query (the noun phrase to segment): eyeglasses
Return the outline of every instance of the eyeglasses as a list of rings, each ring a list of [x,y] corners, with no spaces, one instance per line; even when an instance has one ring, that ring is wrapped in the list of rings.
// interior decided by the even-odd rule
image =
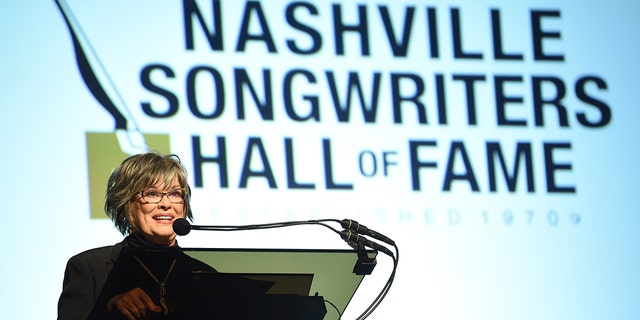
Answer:
[[[183,203],[186,189],[180,188],[176,189],[166,192],[161,192],[157,190],[153,189],[146,189],[139,192],[143,200],[149,203],[156,204],[163,200],[161,199],[166,196],[171,203]]]

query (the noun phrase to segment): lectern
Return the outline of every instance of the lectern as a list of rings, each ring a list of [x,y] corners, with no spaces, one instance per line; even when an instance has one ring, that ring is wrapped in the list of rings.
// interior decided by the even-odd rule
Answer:
[[[328,320],[339,319],[339,314],[343,313],[366,274],[370,273],[375,265],[376,251],[277,249],[226,249],[182,248],[184,253],[215,268],[218,273],[202,272],[175,275],[182,278],[186,290],[173,293],[182,296],[174,299],[183,304],[184,318],[201,319],[209,319],[208,315],[230,314],[229,319]]]

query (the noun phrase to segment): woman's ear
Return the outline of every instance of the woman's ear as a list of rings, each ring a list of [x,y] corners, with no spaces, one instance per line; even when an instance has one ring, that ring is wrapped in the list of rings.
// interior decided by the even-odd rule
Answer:
[[[191,193],[191,189],[189,185],[188,184],[186,185],[187,193],[185,200],[187,204],[185,212],[183,212],[184,216],[185,219],[189,219],[188,220],[193,222],[193,214],[190,203]]]
[[[136,224],[135,226],[135,221],[133,218],[132,209],[132,205],[130,202],[126,210],[126,218],[128,222],[129,226],[128,234],[131,234],[138,230]]]

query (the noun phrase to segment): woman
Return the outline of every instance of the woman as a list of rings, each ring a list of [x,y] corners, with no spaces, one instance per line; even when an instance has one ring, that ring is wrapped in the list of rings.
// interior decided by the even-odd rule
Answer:
[[[63,290],[58,302],[58,319],[165,319],[176,313],[176,292],[180,286],[176,277],[181,274],[189,274],[195,271],[214,271],[211,267],[184,254],[179,250],[172,224],[178,218],[193,219],[189,206],[190,194],[185,170],[177,156],[154,153],[144,153],[127,158],[110,176],[106,192],[105,211],[114,222],[117,229],[126,236],[123,241],[115,245],[92,249],[76,255],[69,260],[64,275]]]

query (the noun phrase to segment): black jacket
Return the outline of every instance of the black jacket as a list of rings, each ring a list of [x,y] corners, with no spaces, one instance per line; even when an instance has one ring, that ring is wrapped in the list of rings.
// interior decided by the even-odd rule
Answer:
[[[111,271],[121,252],[123,247],[123,242],[117,244],[93,249],[83,252],[74,256],[69,259],[64,273],[63,288],[58,303],[58,320],[78,320],[87,319],[105,284]]]
[[[180,275],[189,274],[194,271],[209,272],[216,272],[212,267],[181,252],[178,247],[166,248],[131,247],[135,240],[128,236],[124,241],[111,246],[102,247],[89,250],[76,255],[69,259],[65,271],[62,291],[58,304],[58,320],[117,319],[117,317],[108,317],[105,304],[114,296],[138,287],[142,289],[160,306],[160,287],[147,273],[134,258],[134,255],[142,259],[147,267],[160,279],[165,277],[171,261],[176,259],[175,267],[172,272],[166,287],[169,294],[182,290],[184,285],[184,278],[179,278]],[[154,318],[163,319],[171,319],[171,317],[164,316]]]

